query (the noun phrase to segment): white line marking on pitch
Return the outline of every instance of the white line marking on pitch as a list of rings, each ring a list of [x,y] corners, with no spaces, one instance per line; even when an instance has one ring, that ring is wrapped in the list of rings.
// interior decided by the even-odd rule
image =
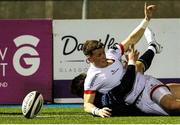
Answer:
[[[61,115],[39,115],[35,117],[42,118],[48,118],[61,117]],[[4,115],[0,116],[1,117],[5,118],[8,117],[20,117],[18,118],[23,117],[25,116],[22,115]],[[66,116],[70,116],[68,115],[63,115],[63,117]],[[73,116],[80,116],[78,115],[70,115]],[[83,116],[82,114],[81,116]]]

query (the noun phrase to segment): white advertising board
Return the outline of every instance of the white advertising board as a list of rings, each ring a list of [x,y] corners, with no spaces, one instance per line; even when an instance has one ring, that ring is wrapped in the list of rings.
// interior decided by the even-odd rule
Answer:
[[[53,23],[53,47],[54,53],[53,51],[54,61],[53,59],[54,67],[54,80],[70,80],[80,73],[87,71],[89,64],[86,63],[86,59],[81,50],[83,44],[85,40],[94,39],[101,40],[106,46],[106,51],[110,47],[115,43],[118,43],[126,38],[141,21],[143,19],[101,19],[95,20],[54,20]],[[180,54],[179,56],[180,50],[180,19],[152,19],[149,26],[150,26],[152,30],[156,33],[157,40],[164,46],[163,53],[156,55],[150,68],[146,73],[155,77],[160,78],[180,78]],[[139,42],[136,47],[142,54],[146,50],[148,46],[144,36]]]

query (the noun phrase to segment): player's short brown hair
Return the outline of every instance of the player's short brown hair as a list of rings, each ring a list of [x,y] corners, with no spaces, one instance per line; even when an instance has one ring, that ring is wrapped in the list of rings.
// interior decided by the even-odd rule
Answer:
[[[97,49],[103,48],[104,47],[103,43],[99,42],[101,41],[93,40],[88,40],[84,43],[83,50],[84,55],[89,56],[91,56],[93,51]]]

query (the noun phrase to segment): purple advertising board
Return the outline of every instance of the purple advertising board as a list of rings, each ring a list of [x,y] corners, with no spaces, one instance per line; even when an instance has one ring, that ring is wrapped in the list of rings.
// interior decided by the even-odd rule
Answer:
[[[25,95],[34,90],[39,91],[43,96],[45,101],[52,101],[52,20],[0,20],[0,78],[0,104],[21,104]]]

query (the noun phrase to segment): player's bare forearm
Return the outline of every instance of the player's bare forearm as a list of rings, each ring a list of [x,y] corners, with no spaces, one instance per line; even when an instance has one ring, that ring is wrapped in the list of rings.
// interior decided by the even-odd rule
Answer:
[[[147,6],[147,5],[145,2],[144,9],[144,13],[145,17],[141,22],[130,34],[125,40],[120,43],[124,46],[124,51],[127,51],[130,45],[134,44],[134,45],[140,40],[143,35],[145,30],[148,25],[149,21],[152,17],[153,13],[155,9],[155,5],[151,5]]]
[[[110,117],[111,116],[111,112],[112,110],[107,107],[105,107],[101,109],[100,109],[93,104],[95,98],[95,94],[84,94],[84,110],[89,113],[93,113],[91,114],[105,118],[106,117]]]
[[[84,102],[84,111],[90,113],[92,112],[92,110],[95,106],[91,103]]]
[[[127,51],[129,47],[129,46],[133,44],[134,45],[140,40],[144,33],[145,29],[141,28],[139,28],[137,27],[125,40],[120,43],[124,46],[124,51]]]
[[[93,108],[96,106],[92,103],[94,103],[95,95],[96,94],[84,94],[84,110],[89,113],[91,113]]]

